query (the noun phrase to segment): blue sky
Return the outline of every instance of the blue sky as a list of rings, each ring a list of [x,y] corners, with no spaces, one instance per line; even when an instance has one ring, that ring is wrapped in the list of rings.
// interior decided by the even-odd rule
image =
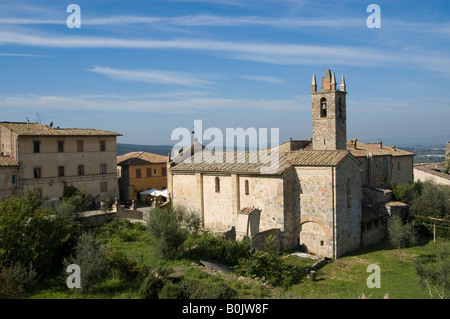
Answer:
[[[421,1],[390,1],[236,0],[116,0],[24,1],[0,0],[0,121],[25,121],[26,116],[33,121],[40,115],[42,123],[54,122],[56,126],[106,129],[122,133],[117,142],[140,144],[175,144],[170,135],[176,127],[193,128],[194,120],[202,120],[204,130],[209,127],[226,128],[279,128],[280,141],[309,138],[312,134],[310,89],[312,73],[320,80],[328,67],[335,72],[338,79],[344,74],[347,85],[347,138],[424,137],[450,134],[450,111],[448,94],[450,86],[450,6],[449,0]],[[381,12],[381,28],[368,28],[366,21],[370,14],[365,11],[371,2],[379,5]],[[66,22],[71,13],[65,12],[69,4],[77,4],[81,10],[81,28],[68,28]]]

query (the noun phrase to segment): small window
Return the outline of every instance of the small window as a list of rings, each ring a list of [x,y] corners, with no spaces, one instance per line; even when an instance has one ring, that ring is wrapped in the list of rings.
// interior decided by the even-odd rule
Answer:
[[[64,176],[64,166],[60,166],[59,168],[58,166],[58,176],[60,177]]]
[[[83,152],[84,147],[84,143],[83,140],[78,140],[77,143],[77,152]]]
[[[215,179],[215,191],[216,193],[220,193],[220,179],[221,178],[217,177]]]
[[[84,175],[84,165],[78,165],[78,175]]]
[[[101,152],[105,152],[106,150],[106,143],[103,139],[101,142],[100,140],[100,150]]]
[[[162,176],[167,176],[167,170],[164,166],[162,169],[161,167],[161,172]]]
[[[34,170],[34,178],[40,178],[41,176],[41,168],[39,167],[35,167]]]
[[[40,141],[34,141],[33,144],[34,149],[34,153],[40,153]]]
[[[16,176],[17,175],[13,174],[11,176],[11,182],[12,184],[16,184]]]
[[[155,176],[157,173],[157,169],[154,169],[153,172]]]
[[[102,174],[106,174],[106,164],[101,164],[100,167],[100,173]]]
[[[324,246],[324,241],[322,239],[320,242],[321,247],[322,246]]]
[[[249,181],[247,180],[245,180],[245,195],[249,195]]]
[[[141,178],[141,169],[136,169],[136,178]]]
[[[146,175],[147,177],[151,177],[152,176],[152,172],[151,168],[147,168],[146,171]]]
[[[57,142],[58,148],[58,152],[64,152],[64,141],[59,141]]]

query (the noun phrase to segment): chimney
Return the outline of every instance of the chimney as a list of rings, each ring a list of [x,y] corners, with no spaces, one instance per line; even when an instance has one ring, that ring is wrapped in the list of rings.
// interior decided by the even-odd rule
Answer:
[[[378,143],[381,150],[382,148],[382,141],[378,141]]]
[[[351,146],[353,149],[357,149],[357,139],[352,139],[350,140]]]

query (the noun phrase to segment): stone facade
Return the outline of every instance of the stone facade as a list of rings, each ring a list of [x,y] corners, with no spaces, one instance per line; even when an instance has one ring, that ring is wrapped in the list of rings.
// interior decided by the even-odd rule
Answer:
[[[382,221],[374,221],[389,215],[386,204],[390,199],[386,194],[374,191],[375,186],[385,188],[393,181],[412,182],[412,159],[414,154],[375,144],[356,143],[357,140],[346,141],[346,86],[343,76],[339,90],[336,89],[335,75],[328,70],[322,81],[321,91],[317,93],[317,86],[314,75],[312,86],[313,139],[298,141],[289,141],[275,147],[270,151],[279,153],[279,164],[275,170],[262,173],[260,162],[231,163],[206,160],[195,163],[194,155],[211,152],[201,147],[194,151],[193,143],[185,154],[168,162],[168,191],[173,205],[181,205],[199,212],[206,228],[229,233],[237,227],[240,235],[246,221],[259,225],[259,233],[250,235],[260,243],[270,234],[275,234],[282,249],[302,248],[312,253],[325,257],[338,258],[363,245],[378,240],[385,234],[381,231],[368,233],[368,222],[382,226]],[[245,211],[257,211],[259,218],[257,223],[240,215]],[[242,154],[238,152],[227,151],[224,157],[234,158]],[[376,212],[374,216],[366,212],[367,205],[372,205]]]
[[[0,136],[2,152],[10,156],[16,160],[19,166],[18,171],[18,189],[26,191],[36,189],[44,196],[51,198],[57,198],[62,196],[64,183],[86,191],[87,195],[100,200],[118,196],[118,190],[116,160],[116,137],[121,134],[105,131],[86,129],[60,129],[34,123],[0,122]]]
[[[168,157],[146,152],[133,152],[123,155],[117,156],[118,179],[119,185],[119,195],[120,201],[124,201],[137,200],[140,196],[139,192],[154,188],[160,190],[167,187],[167,168],[166,166]]]
[[[336,89],[335,74],[328,69],[325,76],[322,80],[321,92],[317,92],[317,87],[315,84],[315,76],[313,77],[312,98],[312,111],[313,133],[313,150],[326,150],[347,149],[346,128],[346,95],[344,78],[342,77],[341,91]]]
[[[8,156],[4,155],[0,155],[0,199],[3,199],[9,196],[16,194],[18,190],[19,180],[18,182],[19,172],[19,166],[13,159]]]

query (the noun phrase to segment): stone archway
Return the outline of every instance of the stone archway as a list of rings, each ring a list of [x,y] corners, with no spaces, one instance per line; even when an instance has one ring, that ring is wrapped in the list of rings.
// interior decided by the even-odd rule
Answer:
[[[332,237],[331,232],[327,226],[320,220],[313,218],[302,218],[298,229],[299,235],[299,244],[307,249],[311,253],[321,256],[332,256]]]

